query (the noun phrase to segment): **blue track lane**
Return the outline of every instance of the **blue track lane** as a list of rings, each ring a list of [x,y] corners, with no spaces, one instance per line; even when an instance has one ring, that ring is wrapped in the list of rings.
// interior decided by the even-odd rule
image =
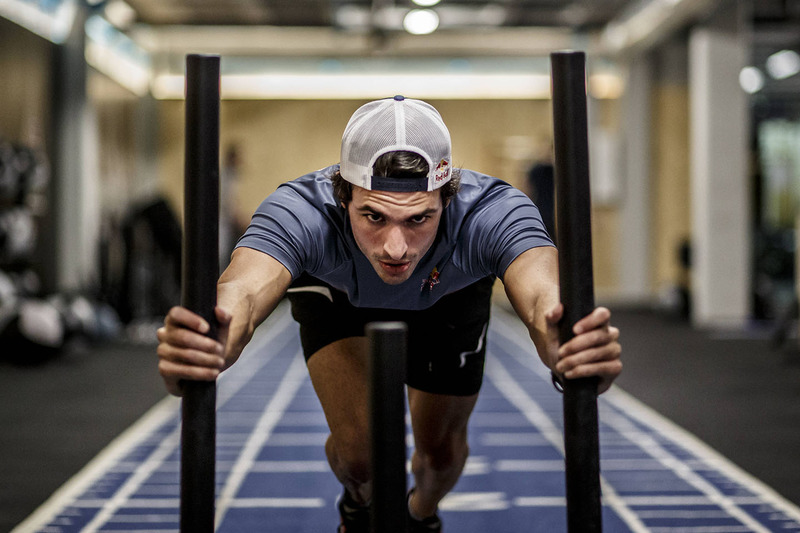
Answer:
[[[334,506],[341,489],[325,461],[326,423],[303,363],[295,325],[284,305],[259,330],[241,359],[220,380],[218,390],[217,485],[217,530],[221,533],[263,532],[332,533],[339,519]],[[456,488],[440,505],[447,533],[488,533],[555,532],[566,531],[561,396],[553,390],[550,380],[520,322],[501,308],[495,308],[489,335],[485,383],[470,425],[471,456]],[[800,531],[800,510],[681,429],[616,388],[599,400],[604,532],[664,532],[715,533]],[[173,532],[178,530],[179,476],[179,400],[169,398],[160,403],[73,478],[12,533],[56,533],[114,531]]]

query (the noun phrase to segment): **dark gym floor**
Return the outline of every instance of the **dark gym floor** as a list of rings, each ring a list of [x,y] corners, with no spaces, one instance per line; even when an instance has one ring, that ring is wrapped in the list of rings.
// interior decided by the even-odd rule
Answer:
[[[622,388],[700,438],[716,450],[796,504],[800,505],[800,462],[796,459],[800,444],[800,357],[793,349],[774,350],[764,332],[740,332],[729,336],[694,330],[684,322],[651,311],[615,308],[614,322],[623,330],[625,371],[618,382]],[[0,531],[7,531],[24,519],[111,441],[165,395],[156,371],[154,347],[121,342],[70,352],[40,367],[22,367],[0,364],[0,452]]]

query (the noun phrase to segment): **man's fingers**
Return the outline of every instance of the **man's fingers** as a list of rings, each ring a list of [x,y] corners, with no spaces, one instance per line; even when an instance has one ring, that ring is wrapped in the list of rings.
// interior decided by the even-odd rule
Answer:
[[[159,359],[181,364],[220,369],[224,366],[224,358],[218,353],[210,353],[203,351],[177,347],[166,344],[160,344],[157,349]]]
[[[225,366],[223,341],[207,336],[211,329],[209,323],[197,314],[183,307],[173,307],[166,316],[163,327],[157,330],[158,345],[157,352],[159,359],[159,370],[169,393],[178,396],[182,395],[181,381],[215,381]],[[220,326],[220,332],[224,332],[230,323],[232,317],[218,306],[215,310],[215,317]]]
[[[190,329],[204,334],[210,332],[210,324],[199,315],[183,307],[176,306],[169,311],[165,319],[165,325],[170,326]]]
[[[563,376],[567,379],[576,379],[590,377],[599,377],[598,389],[598,393],[605,392],[614,380],[622,371],[622,363],[618,360],[592,364],[579,367],[569,373],[569,376]]]
[[[160,343],[176,347],[197,350],[212,353],[222,354],[222,345],[216,340],[186,328],[178,327],[170,327],[164,326],[157,331],[157,337]]]
[[[588,315],[577,322],[573,327],[573,332],[577,335],[602,327],[608,326],[611,317],[611,313],[607,308],[601,307],[597,307]]]
[[[620,359],[621,347],[618,341],[620,334],[618,329],[610,325],[611,313],[607,308],[599,307],[573,325],[574,337],[557,348],[557,361],[553,367],[555,372],[567,379],[575,379],[589,377],[599,377],[598,393],[604,392],[621,372],[622,366]],[[563,313],[563,308],[560,304],[545,316],[550,325],[560,320]]]
[[[214,368],[199,366],[187,365],[171,361],[162,358],[159,362],[159,371],[167,383],[173,383],[177,380],[204,381],[215,381],[221,372],[218,368]]]
[[[585,350],[614,343],[617,343],[620,334],[617,328],[609,326],[610,327],[591,330],[575,337],[560,347],[558,354],[560,360]]]
[[[556,371],[569,379],[576,377],[585,377],[588,368],[590,370],[593,365],[602,364],[609,362],[616,364],[619,360],[621,352],[621,346],[616,343],[611,343],[606,345],[594,347],[576,353],[562,359],[556,364]]]

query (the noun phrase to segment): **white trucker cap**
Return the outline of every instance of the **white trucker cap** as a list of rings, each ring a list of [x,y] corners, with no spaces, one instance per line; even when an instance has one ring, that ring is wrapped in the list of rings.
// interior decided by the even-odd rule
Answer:
[[[449,181],[452,173],[451,140],[449,132],[437,110],[426,102],[397,96],[375,101],[363,105],[353,114],[344,131],[341,148],[340,173],[345,180],[364,189],[400,192],[429,191],[437,189]],[[395,151],[409,151],[422,156],[428,164],[428,177],[417,179],[372,176],[372,170],[375,162],[381,155]]]

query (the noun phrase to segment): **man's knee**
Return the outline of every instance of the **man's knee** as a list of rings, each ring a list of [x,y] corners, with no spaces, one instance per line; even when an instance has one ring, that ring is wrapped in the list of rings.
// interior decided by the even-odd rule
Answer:
[[[417,460],[413,466],[415,470],[427,468],[436,471],[445,471],[453,467],[462,468],[469,454],[469,448],[466,433],[457,432],[450,434],[445,438],[433,443],[422,443],[415,448],[415,457]]]
[[[332,454],[340,472],[350,479],[360,482],[368,482],[371,478],[371,465],[369,439],[366,435],[362,436],[352,435],[348,436],[340,435],[331,435],[328,440],[326,446],[329,456]]]

